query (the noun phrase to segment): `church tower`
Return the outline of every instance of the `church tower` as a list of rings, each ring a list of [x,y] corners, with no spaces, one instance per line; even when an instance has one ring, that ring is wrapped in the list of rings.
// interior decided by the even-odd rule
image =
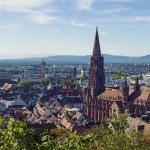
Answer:
[[[125,102],[128,98],[129,94],[129,86],[127,82],[127,80],[125,80],[122,87],[123,97],[124,95],[124,100]]]
[[[135,91],[140,91],[140,87],[139,80],[140,79],[136,78],[134,88]]]
[[[98,28],[96,28],[95,41],[94,40],[93,55],[91,56],[91,60],[89,72],[89,87],[94,90],[93,92],[95,93],[92,93],[96,96],[100,94],[100,93],[104,91],[105,87],[105,81],[104,64],[104,59],[101,53],[100,43],[99,41]]]
[[[97,109],[96,105],[97,101],[97,96],[102,93],[105,89],[105,80],[104,63],[104,59],[102,54],[101,53],[100,43],[99,41],[98,28],[96,28],[95,40],[94,42],[93,53],[91,57],[90,67],[89,72],[89,81],[87,97],[87,116],[92,119],[96,118],[94,112],[98,111],[94,109]]]

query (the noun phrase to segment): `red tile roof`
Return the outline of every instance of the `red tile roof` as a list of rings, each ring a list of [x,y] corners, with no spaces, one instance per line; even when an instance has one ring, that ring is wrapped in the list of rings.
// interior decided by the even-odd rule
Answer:
[[[150,101],[150,92],[142,91],[140,96],[135,99],[137,100],[146,101]]]
[[[122,99],[123,97],[122,91],[117,89],[110,89],[112,90],[107,90],[103,92],[103,93],[98,96],[98,98],[103,98],[101,97],[106,98],[110,98],[118,100],[118,99]]]

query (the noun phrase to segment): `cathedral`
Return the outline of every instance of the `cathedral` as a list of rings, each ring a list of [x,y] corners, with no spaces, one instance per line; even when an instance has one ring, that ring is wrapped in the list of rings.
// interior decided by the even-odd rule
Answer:
[[[94,42],[93,53],[91,57],[90,67],[89,72],[89,80],[86,98],[87,107],[86,112],[86,114],[89,118],[94,120],[100,122],[104,120],[109,121],[113,119],[115,117],[117,117],[118,112],[124,112],[127,110],[131,115],[135,116],[139,116],[143,115],[148,111],[150,110],[150,89],[146,90],[148,89],[145,87],[141,87],[141,86],[138,81],[138,79],[136,80],[134,85],[131,86],[126,80],[120,89],[116,89],[110,88],[105,87],[105,77],[104,62],[104,58],[102,54],[101,53],[100,43],[99,39],[98,28],[96,28],[95,40]]]

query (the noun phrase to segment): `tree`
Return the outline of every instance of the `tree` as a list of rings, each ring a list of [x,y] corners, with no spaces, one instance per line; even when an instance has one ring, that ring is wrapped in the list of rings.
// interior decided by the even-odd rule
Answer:
[[[33,131],[27,128],[27,127],[26,123],[22,122],[16,122],[15,119],[12,118],[11,117],[6,125],[6,128],[0,129],[0,148],[4,150],[18,150],[25,149],[36,148],[32,145],[35,145],[31,142],[35,141],[32,139],[32,135]],[[1,123],[4,127],[5,122]]]
[[[126,121],[127,115],[125,114],[121,114],[123,113],[118,112],[118,117],[116,118],[115,119],[112,123],[113,126],[115,131],[119,131],[126,132],[124,131],[128,128],[127,119]]]
[[[23,82],[19,82],[17,85],[17,87],[30,87],[31,85],[31,83],[27,81],[21,81]]]
[[[150,145],[150,141],[147,137],[145,142],[143,135],[141,137],[141,132],[140,134],[132,130],[127,134],[122,130],[122,126],[121,124],[121,129],[120,131],[120,127],[114,132],[105,127],[100,125],[96,126],[89,131],[84,133],[85,134],[79,134],[69,133],[66,131],[61,129],[53,130],[45,130],[43,129],[39,130],[35,130],[28,128],[27,124],[23,122],[19,121],[14,120],[16,119],[10,118],[11,119],[5,118],[0,118],[0,150],[149,150]],[[118,120],[117,123],[119,122]]]
[[[70,77],[66,77],[68,78],[61,79],[57,81],[57,83],[64,86],[65,84],[66,86],[75,84],[75,79],[74,79]]]
[[[49,80],[46,78],[42,78],[42,82],[44,86],[45,84],[47,86],[49,84]]]

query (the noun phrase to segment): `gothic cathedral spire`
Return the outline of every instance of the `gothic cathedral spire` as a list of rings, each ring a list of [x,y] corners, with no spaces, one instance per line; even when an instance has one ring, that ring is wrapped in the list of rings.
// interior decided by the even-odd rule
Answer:
[[[100,42],[99,41],[98,28],[96,28],[95,41],[94,40],[93,55],[91,56],[91,60],[89,74],[89,87],[93,88],[96,95],[97,95],[104,91],[105,87],[105,79],[104,64],[104,60],[102,55],[101,54]]]
[[[96,27],[96,31],[94,44],[93,53],[93,57],[96,57],[101,56],[101,51],[99,39],[98,28],[99,27]]]
[[[101,54],[100,43],[99,41],[98,28],[96,28],[95,41],[94,40],[93,55],[92,54],[91,58],[89,73],[89,81],[87,97],[87,116],[92,119],[97,120],[98,115],[97,114],[98,110],[97,109],[97,96],[102,93],[105,89],[105,79],[104,64],[104,60],[102,55]]]

